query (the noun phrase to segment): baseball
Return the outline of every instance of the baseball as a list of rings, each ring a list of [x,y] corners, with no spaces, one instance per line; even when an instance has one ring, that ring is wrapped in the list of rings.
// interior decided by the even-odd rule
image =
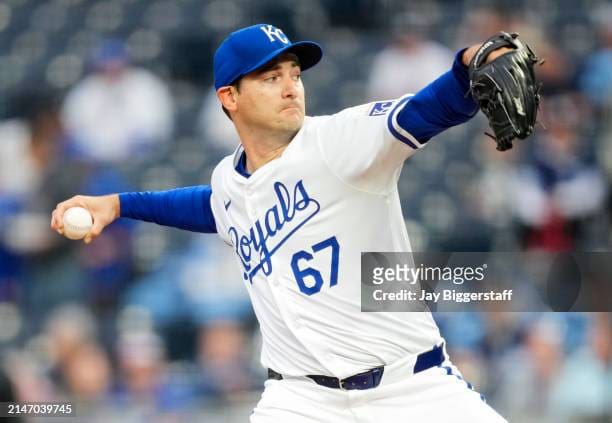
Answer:
[[[93,224],[93,220],[89,211],[82,207],[72,207],[65,212],[63,216],[63,228],[64,236],[70,239],[75,240],[82,239],[90,230]]]

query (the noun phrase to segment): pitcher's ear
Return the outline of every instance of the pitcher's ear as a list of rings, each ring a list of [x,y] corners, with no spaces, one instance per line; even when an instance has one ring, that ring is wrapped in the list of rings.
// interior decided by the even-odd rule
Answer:
[[[236,103],[235,88],[231,86],[225,86],[219,88],[216,93],[219,100],[222,106],[229,111],[236,111]]]

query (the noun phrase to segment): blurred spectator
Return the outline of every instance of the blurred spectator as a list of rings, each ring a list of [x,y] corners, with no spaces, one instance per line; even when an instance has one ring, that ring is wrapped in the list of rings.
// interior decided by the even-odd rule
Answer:
[[[221,157],[231,153],[235,150],[239,142],[236,132],[232,123],[223,112],[216,94],[214,87],[208,90],[198,115],[198,131],[204,143],[205,148],[215,155]]]
[[[555,417],[555,422],[608,422],[612,420],[612,316],[608,313],[592,314],[592,325],[589,331],[587,343],[568,357],[563,367],[552,391],[552,413]]]
[[[108,394],[111,384],[111,377],[112,373],[109,359],[105,351],[95,342],[90,341],[81,345],[71,354],[70,359],[64,364],[63,373],[70,396],[80,401],[94,404],[98,401],[104,399]]]
[[[593,104],[599,108],[612,107],[612,5],[605,3],[598,7],[593,9],[592,16],[598,27],[598,32],[600,43],[599,49],[593,52],[584,63],[579,81],[581,89]]]
[[[457,47],[462,47],[474,44],[479,43],[502,30],[508,30],[509,16],[501,7],[494,7],[491,2],[491,6],[482,6],[469,9],[465,14],[462,21],[457,24]]]
[[[68,361],[73,351],[77,349],[80,345],[95,339],[97,332],[96,324],[93,315],[86,309],[82,306],[77,304],[65,304],[52,311],[49,315],[46,324],[45,331],[48,338],[49,353],[51,361],[56,364]]]
[[[192,240],[188,247],[179,254],[173,253],[161,258],[160,263],[155,272],[139,281],[126,293],[126,300],[127,305],[142,306],[151,313],[157,325],[166,326],[186,318],[200,325],[206,325],[209,321],[228,320],[247,321],[251,316],[251,307],[247,292],[243,285],[242,277],[236,268],[234,252],[219,240],[212,237],[200,236]]]
[[[550,390],[554,384],[563,358],[563,326],[559,319],[544,317],[540,317],[529,323],[523,344],[518,346],[498,359],[499,371],[504,375],[496,392],[496,404],[499,408],[501,413],[511,421],[524,422],[547,422],[551,411]]]
[[[149,71],[130,65],[127,48],[118,40],[108,40],[101,45],[94,55],[92,62],[93,73],[77,84],[68,94],[63,108],[63,120],[78,155],[93,161],[118,163],[139,160],[151,153],[153,149],[161,143],[169,141],[172,132],[173,120],[173,103],[169,91],[163,82]]]
[[[186,366],[177,366],[176,371],[172,371],[172,366],[167,359],[165,346],[161,338],[152,329],[124,330],[119,336],[117,341],[116,350],[118,365],[118,378],[113,397],[113,401],[116,406],[123,408],[127,407],[138,410],[138,414],[145,418],[156,414],[190,409],[199,400],[193,375],[188,372]]]
[[[427,38],[426,28],[419,22],[420,16],[408,14],[403,14],[395,19],[393,33],[394,42],[375,56],[368,82],[368,100],[393,99],[408,93],[415,93],[436,78],[449,69],[453,59],[453,53],[442,45]]]
[[[161,339],[153,332],[142,331],[133,333],[129,332],[121,334],[117,343],[117,350],[118,364],[121,377],[119,381],[119,392],[125,391],[129,399],[139,402],[155,404],[156,397],[162,385],[166,368],[164,348]]]
[[[563,94],[567,92],[571,87],[575,74],[575,67],[564,52],[557,46],[543,40],[540,44],[532,43],[530,45],[539,58],[544,61],[541,66],[537,66],[535,70],[538,81],[542,83],[542,92],[544,96]]]
[[[581,133],[578,124],[569,119],[574,108],[560,96],[553,101],[549,99],[551,127],[535,140],[533,156],[520,168],[515,180],[513,194],[516,217],[523,226],[523,242],[525,247],[556,251],[580,247],[584,228],[588,218],[592,217],[602,210],[606,192],[606,185],[601,173],[592,159],[589,146]]]
[[[51,381],[46,371],[47,369],[43,360],[28,351],[16,350],[3,351],[2,359],[6,373],[12,383],[16,400],[20,402],[39,402],[51,401],[60,399],[56,392],[55,386]]]
[[[71,196],[83,175],[82,169],[76,166],[67,169],[61,160],[63,149],[63,130],[58,115],[58,100],[53,94],[42,89],[38,92],[25,90],[14,96],[13,103],[15,108],[12,119],[0,122],[0,222],[0,299],[18,299],[23,291],[25,281],[32,283],[39,279],[44,267],[45,279],[51,277],[58,270],[66,279],[60,283],[70,281],[71,268],[57,269],[57,264],[70,255],[70,250],[65,249],[67,243],[56,234],[48,230],[49,212],[60,199]],[[64,296],[71,292],[67,288]],[[30,291],[28,295],[36,294]]]
[[[52,379],[59,390],[67,396],[73,396],[86,402],[98,400],[107,394],[111,384],[111,367],[109,359],[106,353],[97,342],[98,334],[94,316],[82,306],[74,304],[66,304],[54,310],[47,323],[45,332],[48,349],[48,357],[51,370]]]
[[[48,93],[24,93],[15,100],[21,103],[17,108],[15,118],[0,122],[0,205],[0,216],[4,218],[16,211],[35,207],[47,221],[48,209],[42,208],[50,205],[42,190],[51,170],[56,166],[61,148],[62,127],[58,118],[56,98]],[[12,246],[15,251],[44,250],[50,244],[49,234],[41,231],[28,231],[24,233],[4,233],[3,241]],[[25,239],[27,235],[40,237],[37,239]],[[9,229],[4,225],[0,230],[5,231]]]
[[[538,82],[542,83],[544,97],[563,94],[574,88],[576,67],[575,61],[571,60],[571,56],[569,52],[564,50],[558,39],[551,43],[548,35],[544,32],[544,28],[539,23],[529,19],[525,16],[521,14],[516,14],[509,21],[505,30],[519,33],[521,38],[537,55],[540,60],[541,66],[536,66],[535,71]]]
[[[477,151],[477,156],[481,169],[475,189],[471,194],[471,207],[475,209],[475,213],[485,222],[498,230],[503,231],[511,224],[513,216],[512,212],[513,196],[508,182],[515,178],[518,157],[521,146],[516,143],[513,149],[501,153],[495,149],[496,144],[487,136],[483,134],[477,141],[476,145]]]
[[[57,96],[44,90],[32,92],[26,90],[15,95],[15,118],[0,123],[0,217],[4,224],[0,228],[0,299],[18,299],[29,303],[37,312],[31,314],[29,323],[37,324],[37,314],[43,314],[55,305],[71,300],[84,299],[84,292],[94,293],[89,298],[93,303],[105,305],[117,299],[117,290],[129,276],[131,259],[128,229],[134,222],[120,222],[100,237],[102,241],[96,247],[85,250],[79,260],[75,250],[82,244],[70,242],[49,230],[49,212],[59,202],[79,192],[98,194],[127,190],[127,186],[114,171],[69,160],[66,154],[65,134],[59,115],[59,102]]]
[[[216,320],[201,328],[198,341],[198,352],[197,361],[200,369],[199,382],[201,393],[208,397],[230,400],[237,395],[256,387],[253,373],[249,366],[248,353],[245,330],[239,322],[230,320]]]
[[[591,11],[592,19],[597,26],[599,38],[599,48],[588,56],[583,64],[579,81],[580,88],[592,105],[598,119],[594,122],[597,129],[597,155],[599,163],[607,175],[608,182],[612,181],[612,68],[612,4],[604,3]],[[612,210],[612,189],[609,194],[609,209]],[[609,218],[612,219],[612,211]]]

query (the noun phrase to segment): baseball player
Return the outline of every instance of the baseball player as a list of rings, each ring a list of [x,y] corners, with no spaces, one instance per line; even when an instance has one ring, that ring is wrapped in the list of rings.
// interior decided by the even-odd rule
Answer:
[[[502,33],[483,44],[458,51],[451,69],[417,94],[348,108],[330,116],[305,117],[304,88],[300,74],[318,63],[322,56],[322,48],[312,41],[293,42],[277,27],[260,23],[231,33],[214,54],[215,87],[222,107],[235,126],[242,144],[214,169],[211,184],[159,192],[131,192],[98,197],[77,196],[59,204],[52,214],[51,227],[62,234],[62,214],[71,206],[83,206],[93,214],[94,225],[84,242],[89,243],[110,223],[122,216],[198,232],[217,233],[234,251],[260,325],[263,341],[261,360],[269,375],[263,394],[250,419],[253,423],[274,422],[490,422],[505,421],[475,392],[449,360],[444,342],[430,313],[360,313],[360,253],[366,251],[411,251],[400,205],[397,184],[404,161],[426,145],[429,139],[446,128],[468,121],[480,107],[488,114],[497,113],[496,107],[516,107],[488,97],[486,106],[476,91],[485,92],[476,77],[490,65],[524,52],[515,35]],[[507,127],[490,120],[496,135],[508,144],[512,138],[526,136],[531,129],[513,123],[517,129],[509,140]],[[517,104],[525,112],[531,105]]]

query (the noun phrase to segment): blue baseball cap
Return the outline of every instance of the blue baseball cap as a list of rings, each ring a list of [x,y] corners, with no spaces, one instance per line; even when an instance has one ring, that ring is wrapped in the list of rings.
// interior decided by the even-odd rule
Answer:
[[[292,43],[286,35],[280,29],[268,24],[258,24],[232,32],[219,46],[214,56],[214,69],[215,89],[230,85],[243,76],[263,66],[284,52],[294,53],[299,59],[302,70],[306,70],[319,62],[322,56],[322,49],[316,42],[306,41]]]
[[[107,39],[96,49],[92,57],[91,63],[94,67],[101,68],[111,65],[125,64],[129,61],[129,57],[127,46],[122,41],[115,39]]]

